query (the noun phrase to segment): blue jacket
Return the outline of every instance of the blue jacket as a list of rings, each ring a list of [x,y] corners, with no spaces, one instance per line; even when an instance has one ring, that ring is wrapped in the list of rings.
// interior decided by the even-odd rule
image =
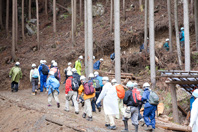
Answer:
[[[42,70],[42,66],[46,64],[41,64],[38,69],[39,71],[40,76],[43,76]],[[46,66],[48,67],[47,64]],[[48,71],[49,73],[49,68]],[[47,76],[47,75],[46,74],[46,76]]]
[[[144,92],[142,96],[142,102],[145,103],[145,104],[144,108],[151,107],[153,105],[149,104],[148,100],[149,102],[150,91],[147,87],[146,89],[145,87]]]
[[[54,75],[53,75],[49,76],[49,78],[47,80],[46,86],[47,84],[46,88],[48,91],[48,95],[51,94],[55,89],[59,94],[59,89],[60,85],[59,81],[56,79]]]
[[[102,82],[102,77],[98,75],[99,76],[94,77],[98,80],[99,80],[99,83],[102,88],[104,86]]]
[[[93,67],[95,70],[99,70],[100,68],[100,60],[99,60],[95,62],[93,66]]]
[[[110,59],[113,60],[115,59],[115,53],[113,53],[110,55]]]
[[[180,41],[182,41],[180,42],[185,41],[184,32],[184,31],[183,29],[180,33],[181,34],[180,37]]]
[[[140,47],[140,51],[141,53],[143,49],[144,51],[144,45],[143,43]],[[149,47],[147,47],[147,51],[149,54]]]
[[[169,43],[167,41],[166,44],[165,42],[163,46],[164,48],[165,49],[168,51],[169,51]]]

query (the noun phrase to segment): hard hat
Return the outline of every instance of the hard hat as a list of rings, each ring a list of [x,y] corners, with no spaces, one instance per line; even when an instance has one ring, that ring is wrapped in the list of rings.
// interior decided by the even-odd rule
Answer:
[[[133,88],[134,86],[134,82],[133,84],[130,80],[129,83],[128,81],[126,86],[130,88]]]
[[[90,73],[89,76],[89,78],[94,78],[94,74],[92,73]]]
[[[44,65],[46,63],[48,62],[45,60],[43,60]]]
[[[67,76],[72,76],[72,72],[70,70],[68,71],[67,72]]]
[[[149,37],[147,37],[147,40],[149,40]]]
[[[103,76],[102,81],[109,81],[109,78],[108,77],[104,77]]]
[[[51,75],[54,75],[54,72],[53,71],[49,71],[50,76]]]
[[[100,60],[100,61],[104,61],[102,57]]]
[[[36,63],[35,65],[33,62],[32,67],[36,67]]]
[[[54,62],[53,65],[55,67],[57,67],[57,62]]]
[[[198,98],[198,89],[195,89],[193,93],[191,94],[195,97]]]
[[[69,66],[67,69],[67,71],[71,71],[71,67]]]
[[[166,42],[170,40],[168,39],[167,37]]]
[[[78,71],[74,68],[73,67],[71,71],[73,72],[77,72]]]
[[[184,27],[181,27],[181,30],[184,30]]]
[[[117,83],[116,79],[112,79],[111,83]]]
[[[17,65],[17,66],[21,64],[18,62],[16,62],[15,65]]]
[[[95,77],[100,74],[96,71],[94,73]]]
[[[84,75],[83,74],[80,78],[80,80],[85,80],[86,79]]]
[[[150,84],[147,82],[143,84],[143,87],[150,87]]]
[[[44,63],[43,62],[43,60],[40,60],[40,64]]]
[[[82,54],[80,57],[79,55],[79,59],[83,59],[83,58]]]
[[[95,56],[93,56],[93,60],[95,60]]]
[[[137,89],[138,85],[135,81],[133,84],[134,84],[134,88],[135,86]]]
[[[52,60],[51,63],[53,64],[55,61],[56,60]]]
[[[68,65],[69,66],[73,63],[69,62]]]

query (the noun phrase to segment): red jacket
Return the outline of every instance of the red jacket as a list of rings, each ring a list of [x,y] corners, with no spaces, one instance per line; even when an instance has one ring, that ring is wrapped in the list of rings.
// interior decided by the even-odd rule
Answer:
[[[72,81],[73,77],[71,76],[66,80],[65,87],[65,94],[68,94],[69,91],[72,91]]]

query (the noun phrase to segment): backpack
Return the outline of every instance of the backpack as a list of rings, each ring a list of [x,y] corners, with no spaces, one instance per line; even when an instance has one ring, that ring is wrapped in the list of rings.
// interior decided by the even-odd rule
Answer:
[[[182,38],[182,32],[180,32],[179,35],[180,41]]]
[[[54,74],[55,77],[58,81],[59,79],[58,73],[59,69],[57,67],[57,70]]]
[[[93,83],[91,82],[88,83],[88,82],[84,83],[83,84],[84,88],[84,92],[86,95],[90,95],[94,93],[94,90]]]
[[[115,53],[113,53],[110,55],[110,59],[113,60],[115,59]]]
[[[38,78],[39,77],[39,73],[37,69],[34,69],[33,72],[32,77],[34,78]]]
[[[116,88],[118,98],[123,99],[125,96],[125,91],[122,85],[117,85]]]
[[[158,105],[159,103],[159,98],[157,94],[153,91],[150,91],[149,102],[151,105]]]
[[[132,90],[132,91],[133,105],[136,106],[140,105],[141,103],[141,99],[142,97],[139,90],[135,88]]]
[[[48,75],[48,67],[46,65],[42,65],[42,70],[41,70],[43,74],[44,75]]]
[[[95,91],[99,91],[101,87],[98,79],[93,79],[93,87],[97,90]]]
[[[72,81],[72,90],[74,91],[78,91],[79,87],[79,86],[78,82],[76,78],[73,78]]]

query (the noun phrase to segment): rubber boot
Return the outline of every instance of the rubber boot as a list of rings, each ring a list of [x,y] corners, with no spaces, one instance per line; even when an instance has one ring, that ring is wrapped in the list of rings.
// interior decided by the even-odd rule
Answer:
[[[125,129],[120,132],[128,132],[128,121],[127,120],[123,120],[125,128]]]
[[[138,125],[135,125],[135,132],[138,132]]]

